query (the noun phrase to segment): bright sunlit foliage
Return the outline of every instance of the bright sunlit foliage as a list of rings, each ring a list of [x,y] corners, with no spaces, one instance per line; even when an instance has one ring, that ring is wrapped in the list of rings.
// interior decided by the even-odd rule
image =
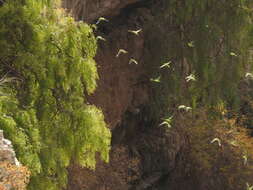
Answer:
[[[94,168],[96,163],[95,154],[100,153],[102,159],[108,161],[108,154],[110,147],[110,132],[106,126],[102,112],[94,106],[88,105],[84,94],[91,94],[95,89],[98,76],[95,62],[93,58],[96,53],[96,40],[91,29],[87,24],[76,22],[59,7],[55,1],[13,0],[7,0],[0,9],[0,64],[0,72],[2,76],[15,77],[15,79],[1,85],[0,106],[0,128],[4,130],[6,137],[12,141],[20,161],[30,169],[32,174],[29,190],[59,190],[66,186],[67,178],[67,173],[66,169],[71,160],[84,166]]]

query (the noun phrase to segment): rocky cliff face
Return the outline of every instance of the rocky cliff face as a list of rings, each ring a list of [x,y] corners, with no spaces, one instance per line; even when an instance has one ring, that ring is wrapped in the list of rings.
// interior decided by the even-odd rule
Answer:
[[[96,19],[102,16],[110,17],[117,16],[123,8],[124,8],[128,5],[135,4],[133,3],[144,1],[142,0],[125,0],[127,1],[121,0],[111,0],[107,1],[95,0],[64,0],[63,5],[65,7],[72,11],[77,19],[81,19],[86,21],[88,22],[92,22]]]
[[[153,50],[159,51],[162,47],[157,46],[157,42],[150,45],[147,41],[157,39],[150,37],[149,28],[154,25],[154,16],[153,7],[162,3],[146,0],[127,0],[123,1],[117,0],[92,1],[88,0],[65,0],[64,4],[74,15],[78,19],[93,23],[101,16],[109,18],[109,22],[99,24],[96,34],[104,37],[106,41],[99,41],[98,53],[96,57],[100,78],[96,92],[88,100],[102,109],[109,127],[112,132],[112,149],[110,155],[110,163],[106,164],[98,160],[97,168],[94,172],[74,164],[69,169],[69,190],[130,190],[159,189],[192,190],[215,189],[232,189],[230,185],[235,185],[234,189],[243,189],[246,184],[242,182],[237,186],[226,177],[226,172],[240,171],[241,164],[233,165],[233,160],[228,157],[236,157],[237,161],[241,163],[236,150],[230,148],[228,144],[224,147],[225,153],[210,146],[211,154],[216,158],[212,159],[205,155],[208,161],[193,157],[191,151],[193,151],[202,158],[198,151],[206,152],[206,146],[204,149],[198,148],[198,143],[202,143],[203,138],[210,140],[212,134],[209,130],[196,137],[185,129],[191,127],[192,122],[182,120],[179,112],[179,121],[174,129],[159,128],[153,127],[160,124],[150,118],[151,111],[149,105],[153,101],[152,97],[153,87],[150,83],[150,75],[153,71],[152,59],[155,55]],[[128,32],[128,30],[136,30],[142,28],[141,34],[137,36]],[[119,49],[125,49],[128,53],[115,57]],[[218,171],[223,167],[222,162],[227,170],[224,175]],[[164,26],[157,22],[157,31],[162,31]],[[138,64],[128,64],[131,58],[137,60]],[[231,164],[231,168],[225,165],[226,159]],[[218,163],[219,167],[209,166]],[[209,141],[204,142],[209,145]]]
[[[3,133],[2,129],[1,131],[0,129],[0,161],[3,162],[9,162],[9,163],[14,165],[19,166],[20,164],[16,157],[15,153],[13,149],[11,141],[8,141],[10,140],[4,138]]]
[[[150,68],[145,62],[145,54],[149,53],[145,47],[145,28],[152,17],[151,11],[147,7],[149,1],[137,1],[110,1],[96,2],[80,1],[75,3],[70,1],[65,2],[66,7],[71,7],[77,18],[84,18],[84,20],[92,22],[102,15],[110,19],[109,23],[103,23],[99,24],[97,34],[106,38],[105,42],[99,40],[99,47],[96,59],[98,65],[100,78],[96,92],[90,99],[90,102],[95,104],[103,109],[108,125],[111,129],[112,133],[112,149],[109,164],[98,162],[96,172],[73,165],[70,169],[69,189],[73,190],[82,189],[116,189],[145,189],[150,188],[156,184],[166,176],[174,169],[176,161],[185,144],[185,138],[176,131],[169,133],[164,129],[157,130],[152,128],[148,116],[149,112],[147,106],[151,91],[149,77]],[[141,29],[141,33],[137,36],[127,31]],[[120,49],[125,49],[128,53],[115,57]],[[88,4],[81,10],[80,6],[78,10],[75,7],[77,3]],[[134,58],[139,64],[129,64],[130,58]]]
[[[20,164],[16,157],[15,153],[13,149],[12,144],[9,140],[4,138],[2,129],[1,131],[0,129],[0,180],[0,190],[24,190],[28,181],[29,177],[29,173],[27,169]]]

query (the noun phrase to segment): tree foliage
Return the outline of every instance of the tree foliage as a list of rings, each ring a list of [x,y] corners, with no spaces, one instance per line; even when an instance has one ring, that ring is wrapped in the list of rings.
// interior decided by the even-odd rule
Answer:
[[[245,0],[223,0],[219,1],[207,0],[167,0],[161,2],[160,6],[154,8],[161,10],[155,12],[154,24],[158,22],[166,27],[157,27],[153,24],[150,25],[150,32],[148,38],[150,56],[146,59],[153,63],[152,68],[156,76],[158,71],[161,76],[161,85],[154,86],[157,96],[154,102],[159,109],[165,111],[160,107],[166,107],[181,104],[191,105],[191,107],[215,105],[222,100],[234,107],[239,102],[238,89],[238,83],[244,76],[246,71],[250,72],[248,57],[248,51],[252,41],[252,36],[249,35],[252,29],[251,10],[252,2]],[[184,78],[192,73],[196,76],[196,81],[187,83]],[[160,65],[171,60],[170,69],[159,69]]]
[[[29,189],[34,190],[57,190],[65,187],[67,179],[66,167],[73,161],[87,167],[94,168],[96,161],[95,156],[98,151],[104,161],[108,161],[108,154],[110,147],[110,133],[106,126],[102,112],[94,106],[88,105],[84,94],[90,94],[95,90],[98,77],[94,58],[96,51],[96,40],[91,29],[87,24],[80,22],[75,22],[71,16],[67,15],[63,9],[59,8],[57,2],[53,1],[17,0],[7,0],[0,9],[0,48],[0,71],[4,81],[8,77],[16,77],[1,84],[0,105],[0,127],[4,130],[6,137],[12,141],[19,159],[24,165],[28,166],[32,173]]]

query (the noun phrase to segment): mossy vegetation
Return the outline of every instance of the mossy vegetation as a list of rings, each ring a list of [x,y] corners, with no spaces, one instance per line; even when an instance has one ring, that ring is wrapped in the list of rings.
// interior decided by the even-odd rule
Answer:
[[[241,79],[245,76],[245,72],[251,72],[251,67],[248,52],[249,48],[252,44],[252,38],[251,34],[252,29],[251,10],[252,2],[248,1],[233,0],[225,1],[199,0],[180,1],[174,0],[164,1],[154,8],[154,21],[150,24],[147,39],[147,45],[150,56],[148,54],[146,59],[150,64],[150,71],[151,76],[161,76],[161,84],[153,83],[155,98],[153,107],[158,107],[155,112],[165,113],[168,108],[174,108],[179,105],[183,104],[188,105],[194,108],[199,107],[208,107],[213,106],[222,101],[231,108],[238,108],[240,101],[238,93],[238,85]],[[159,66],[171,60],[170,69],[160,69]],[[191,74],[195,74],[196,81],[186,82],[185,78]]]
[[[31,181],[29,185],[29,190],[59,190],[66,186],[67,178],[67,168],[71,161],[78,163],[86,167],[94,168],[96,161],[96,153],[100,153],[102,159],[108,161],[108,154],[110,147],[110,132],[106,126],[102,112],[94,106],[88,105],[85,95],[94,92],[98,76],[94,59],[96,52],[96,40],[90,27],[82,22],[77,22],[63,10],[59,6],[59,1],[8,0],[0,8],[0,64],[1,81],[0,108],[0,128],[4,130],[6,137],[12,141],[20,161],[31,170]]]
[[[240,111],[244,110],[243,116],[250,116],[246,122],[250,125],[252,121],[252,99],[251,80],[245,78],[246,71],[252,73],[252,59],[250,60],[249,50],[252,46],[252,1],[229,0],[225,1],[199,0],[187,1],[170,0],[164,1],[153,9],[154,21],[149,25],[146,37],[147,53],[146,61],[150,64],[150,77],[160,77],[160,83],[152,83],[153,97],[150,107],[152,119],[156,120],[156,127],[162,122],[161,118],[168,118],[173,115],[171,130],[180,128],[186,135],[189,141],[189,146],[182,156],[187,159],[181,169],[175,170],[185,172],[185,176],[180,179],[183,183],[189,181],[193,182],[194,189],[204,182],[206,186],[201,188],[245,189],[247,182],[252,183],[251,172],[252,168],[251,164],[244,164],[245,156],[251,161],[253,157],[250,153],[252,145],[252,139],[248,135],[240,121]],[[191,106],[192,110],[188,112],[178,110],[179,105]],[[185,78],[191,74],[195,75],[196,81],[187,82]],[[161,69],[160,66],[171,60],[170,67]],[[217,142],[211,143],[214,138],[219,138],[222,144],[220,147]]]
[[[196,184],[204,181],[209,188],[240,189],[244,189],[247,182],[251,184],[252,182],[252,166],[251,162],[253,157],[252,152],[252,145],[253,141],[252,138],[247,135],[247,130],[241,126],[236,122],[237,118],[233,117],[229,119],[225,117],[221,118],[214,118],[210,117],[210,113],[204,109],[198,109],[194,115],[188,115],[183,118],[181,117],[180,123],[183,127],[183,129],[187,134],[190,144],[184,156],[188,159],[185,164],[186,169],[184,171],[187,179],[193,180]],[[222,114],[217,106],[215,109],[217,115]],[[212,141],[215,139],[219,139],[219,141]],[[209,179],[205,179],[208,175]]]

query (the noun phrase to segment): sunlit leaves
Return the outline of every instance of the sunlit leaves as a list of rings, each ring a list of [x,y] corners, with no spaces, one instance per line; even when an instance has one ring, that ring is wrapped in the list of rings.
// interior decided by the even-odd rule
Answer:
[[[109,161],[110,133],[106,126],[102,112],[94,106],[87,106],[85,95],[94,92],[98,75],[94,57],[97,49],[96,40],[90,27],[82,22],[75,22],[63,9],[59,8],[59,1],[46,1],[40,2],[29,0],[23,1],[7,1],[4,6],[0,8],[0,43],[1,47],[0,58],[12,58],[12,68],[18,75],[17,79],[12,77],[19,85],[12,85],[10,78],[3,79],[0,85],[7,86],[0,92],[8,95],[0,97],[0,123],[7,136],[13,143],[20,161],[29,167],[32,172],[32,177],[29,189],[34,190],[58,190],[66,187],[67,169],[71,159],[84,166],[94,168],[96,161],[95,156],[98,151],[104,161]],[[1,63],[1,70],[9,70],[5,66]]]

